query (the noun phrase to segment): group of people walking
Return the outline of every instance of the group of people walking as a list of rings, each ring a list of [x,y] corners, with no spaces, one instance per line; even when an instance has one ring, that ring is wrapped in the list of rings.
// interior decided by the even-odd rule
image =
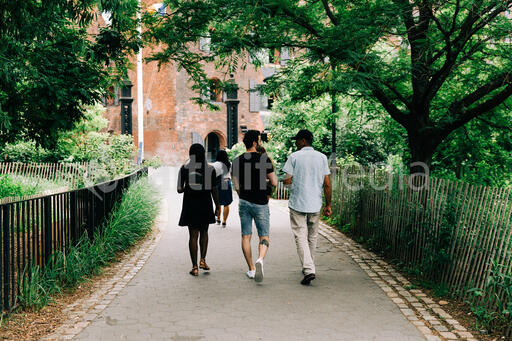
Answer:
[[[179,226],[189,226],[189,247],[192,264],[191,275],[198,276],[199,269],[210,270],[206,262],[208,242],[208,225],[216,222],[225,227],[229,212],[229,205],[233,202],[231,180],[239,198],[239,211],[242,241],[242,251],[248,267],[247,276],[257,282],[264,281],[264,259],[270,246],[270,213],[268,204],[272,188],[277,186],[277,177],[273,163],[261,145],[260,134],[257,130],[248,130],[244,136],[243,141],[247,151],[234,159],[231,164],[226,151],[219,151],[216,162],[211,165],[207,163],[205,149],[201,144],[193,144],[189,151],[189,160],[180,169],[178,179],[178,192],[184,194],[182,211],[179,222]],[[289,209],[291,226],[302,268],[303,278],[300,284],[307,285],[316,278],[314,259],[323,193],[325,198],[323,214],[331,215],[331,189],[327,157],[312,148],[313,134],[307,130],[301,130],[293,137],[298,150],[290,155],[283,168],[285,175],[283,182],[290,187]],[[257,260],[253,263],[251,244],[253,220],[255,224],[259,239]],[[200,254],[200,260],[198,265],[197,260],[198,250]]]

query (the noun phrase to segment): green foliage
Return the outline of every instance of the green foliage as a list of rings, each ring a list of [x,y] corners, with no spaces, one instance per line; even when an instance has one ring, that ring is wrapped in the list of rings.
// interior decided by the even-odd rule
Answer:
[[[439,146],[438,150],[434,155],[432,166],[432,172],[433,176],[460,180],[474,184],[493,186],[510,186],[512,182],[512,129],[510,125],[512,114],[508,108],[503,108],[468,123],[466,127],[460,128],[455,131]]]
[[[132,184],[124,193],[121,202],[115,208],[113,212],[103,225],[94,236],[93,242],[84,234],[78,244],[70,248],[66,254],[59,252],[55,253],[47,266],[42,270],[37,266],[27,270],[31,272],[31,276],[20,282],[20,294],[18,298],[19,307],[40,309],[50,301],[52,295],[74,287],[92,276],[101,272],[101,268],[111,262],[115,261],[118,254],[134,245],[151,231],[152,226],[158,213],[160,197],[155,195],[156,191],[147,178],[143,178]]]
[[[35,177],[7,174],[2,174],[0,177],[0,198],[29,196],[42,193],[49,190],[56,190],[67,185],[58,181],[53,181],[42,179]]]
[[[243,142],[236,143],[238,144],[233,145],[231,149],[227,149],[228,156],[230,160],[233,160],[234,159],[245,152],[246,150],[246,148]]]
[[[143,162],[143,166],[147,167],[158,168],[162,166],[163,164],[163,163],[159,156],[156,156],[150,159],[144,159]]]
[[[216,60],[217,66],[228,74],[247,67],[249,55],[256,66],[262,66],[261,54],[273,49],[290,48],[293,59],[274,76],[267,80],[269,92],[292,102],[308,103],[334,93],[365,100],[365,104],[386,115],[387,119],[380,118],[391,136],[386,135],[384,149],[371,129],[355,131],[349,125],[342,151],[348,154],[354,151],[357,158],[384,159],[390,154],[401,155],[404,161],[420,161],[430,165],[434,153],[451,134],[477,118],[484,118],[486,125],[502,132],[500,120],[494,113],[509,104],[512,91],[509,75],[512,68],[512,52],[507,41],[512,30],[512,23],[504,14],[512,4],[512,0],[458,1],[352,1],[338,0],[327,3],[323,1],[244,1],[234,0],[172,1],[167,2],[171,15],[163,17],[148,14],[146,40],[163,47],[149,59],[163,63],[172,62],[185,69],[195,82],[197,91],[206,87],[206,79],[202,64]],[[209,53],[187,48],[202,38],[211,39]],[[319,140],[328,139],[326,133],[332,122],[327,113],[316,120],[325,120],[322,131],[317,131]],[[291,147],[285,143],[280,148],[282,154]],[[329,143],[322,143],[321,149],[326,149]],[[409,146],[406,153],[401,152],[404,146]],[[399,151],[384,150],[388,146]],[[357,117],[350,117],[350,122],[356,121]],[[509,120],[504,126],[510,128]]]
[[[46,149],[38,145],[34,140],[26,141],[21,140],[16,143],[6,144],[2,152],[6,161],[30,162],[90,162],[94,170],[93,174],[89,174],[89,180],[93,183],[105,180],[131,172],[134,167],[135,148],[132,137],[128,135],[113,135],[102,132],[108,126],[108,121],[103,117],[104,107],[98,104],[87,107],[84,117],[73,125],[73,129],[60,133],[54,149]]]
[[[21,138],[33,140],[45,147],[54,147],[60,132],[68,130],[83,116],[86,106],[100,101],[102,94],[106,94],[108,86],[126,75],[129,56],[139,47],[139,41],[137,36],[135,15],[137,7],[137,0],[91,0],[78,2],[70,0],[27,0],[19,3],[10,1],[4,2],[0,9],[0,143],[13,142]],[[112,22],[110,26],[101,25],[96,29],[92,29],[91,25],[95,24],[98,17],[98,9],[112,13]]]
[[[108,125],[108,120],[103,117],[105,109],[102,105],[96,104],[87,107],[85,112],[83,118],[74,124],[72,129],[63,132],[59,134],[57,143],[54,150],[55,158],[59,160],[72,161],[89,161],[95,158],[94,156],[84,150],[90,138],[90,133],[97,133],[106,129]]]
[[[34,183],[30,184],[25,184],[20,182],[14,181],[10,175],[6,174],[2,174],[0,177],[0,198],[19,196],[27,196],[37,194],[37,184]]]
[[[504,266],[497,264],[494,260],[491,274],[488,278],[484,288],[473,288],[468,291],[471,295],[469,303],[472,311],[477,319],[478,328],[484,327],[491,331],[503,332],[512,328],[512,272]],[[497,307],[492,309],[488,307]]]
[[[26,141],[18,141],[14,143],[6,143],[2,151],[3,160],[11,162],[46,162],[54,158],[53,157],[52,153],[40,146],[38,146],[34,140],[30,140]]]

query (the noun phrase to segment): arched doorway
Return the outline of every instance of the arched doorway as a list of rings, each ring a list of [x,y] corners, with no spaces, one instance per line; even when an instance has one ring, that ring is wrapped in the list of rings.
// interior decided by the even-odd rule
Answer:
[[[216,160],[217,153],[220,148],[220,144],[219,137],[215,132],[210,132],[205,139],[205,143],[207,155],[208,162],[212,162]]]

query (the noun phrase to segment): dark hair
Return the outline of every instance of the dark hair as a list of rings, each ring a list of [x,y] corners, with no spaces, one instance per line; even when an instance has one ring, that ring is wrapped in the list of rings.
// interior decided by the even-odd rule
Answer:
[[[189,151],[189,161],[185,167],[188,168],[187,176],[187,180],[191,189],[194,190],[202,190],[211,185],[207,183],[208,179],[208,175],[206,172],[207,165],[205,148],[200,143],[195,143],[190,146]]]
[[[266,152],[266,150],[263,146],[259,145],[256,147],[256,151],[261,154],[267,153]]]
[[[224,150],[219,150],[217,153],[216,161],[221,162],[226,166],[228,170],[230,169],[231,165],[227,152]]]
[[[253,143],[255,142],[258,143],[259,141],[260,132],[256,130],[248,130],[245,134],[243,140],[243,142],[247,149],[249,149],[253,147]]]
[[[191,145],[189,150],[189,154],[191,161],[196,162],[203,163],[201,164],[206,164],[206,153],[205,149],[201,144],[197,143]]]

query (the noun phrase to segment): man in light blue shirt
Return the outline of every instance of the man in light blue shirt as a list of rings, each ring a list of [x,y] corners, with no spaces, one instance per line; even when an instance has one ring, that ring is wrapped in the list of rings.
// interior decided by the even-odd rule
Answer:
[[[302,266],[304,277],[300,284],[307,285],[316,278],[315,272],[314,257],[317,241],[320,212],[322,205],[322,191],[325,195],[324,215],[331,216],[331,195],[330,172],[327,157],[323,154],[314,150],[312,146],[313,134],[307,130],[300,130],[294,138],[298,151],[291,154],[282,170],[286,173],[284,184],[291,185],[289,204],[291,226],[295,239],[298,253]]]

